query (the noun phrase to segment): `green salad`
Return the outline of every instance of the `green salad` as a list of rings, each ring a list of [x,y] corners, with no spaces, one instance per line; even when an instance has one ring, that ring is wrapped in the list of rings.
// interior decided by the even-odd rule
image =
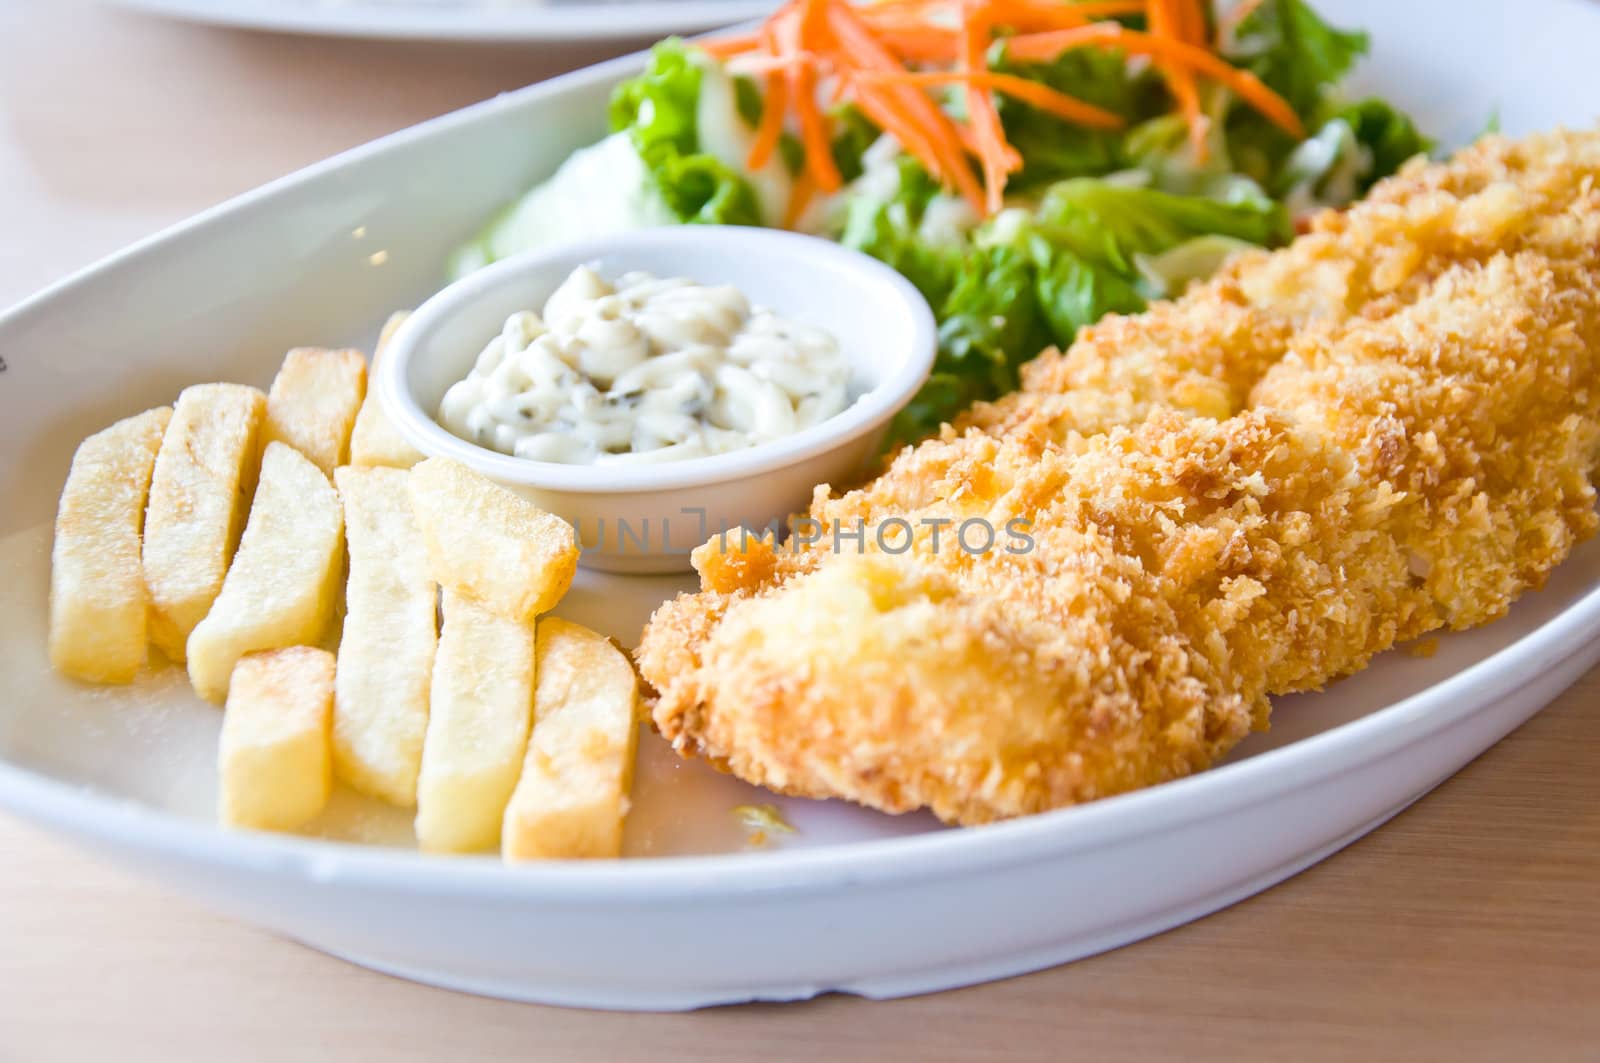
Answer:
[[[1268,0],[1220,15],[1201,4],[995,0],[990,4],[903,0],[853,7],[840,0],[787,4],[761,32],[705,46],[673,38],[655,45],[646,70],[615,88],[610,109],[611,136],[574,153],[554,174],[504,210],[451,263],[457,276],[502,257],[554,242],[652,226],[705,223],[791,227],[859,249],[899,270],[924,294],[939,320],[939,351],[932,379],[894,424],[896,439],[929,435],[969,404],[1015,388],[1020,364],[1110,312],[1133,312],[1213,272],[1234,250],[1284,244],[1311,212],[1347,204],[1431,144],[1408,118],[1382,99],[1349,97],[1342,82],[1369,45],[1364,33],[1329,26],[1304,0]],[[955,163],[929,130],[961,137]],[[1074,122],[1063,99],[1084,105],[1089,119]],[[913,94],[933,102],[936,116],[922,111]]]

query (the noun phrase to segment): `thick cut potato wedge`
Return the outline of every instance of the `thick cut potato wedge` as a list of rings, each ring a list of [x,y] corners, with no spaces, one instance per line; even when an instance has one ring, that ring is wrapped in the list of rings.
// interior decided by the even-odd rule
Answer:
[[[506,618],[473,601],[448,592],[444,595],[443,622],[433,673],[430,713],[418,787],[417,840],[424,851],[462,853],[496,849],[499,843],[503,816],[522,767],[532,721],[534,672],[534,625],[525,621]]]
[[[538,621],[536,648],[535,723],[520,778],[504,817],[501,852],[507,861],[620,856],[623,820],[627,812],[637,738],[637,680],[630,660],[605,638],[581,626],[552,617]]]
[[[410,485],[413,508],[427,549],[432,575],[441,586],[482,603],[506,617],[530,621],[557,603],[571,584],[579,553],[573,526],[452,460],[432,457],[413,467]]]
[[[150,600],[149,636],[172,661],[183,664],[189,635],[210,608],[220,589],[250,505],[259,463],[258,435],[267,399],[258,389],[234,384],[208,384],[189,387],[180,394],[155,462],[144,526],[143,569]]]
[[[148,600],[141,563],[141,540],[146,502],[157,452],[172,415],[171,407],[161,407],[123,420],[84,440],[75,453],[57,511],[51,570],[49,656],[54,667],[65,674],[94,683],[130,683],[146,661]]]
[[[408,443],[382,409],[376,395],[369,391],[358,414],[350,443],[350,460],[353,465],[408,468],[423,460],[423,455]],[[394,333],[410,314],[406,310],[392,314],[384,326],[372,359],[371,369],[374,373]]]
[[[347,460],[353,426],[366,392],[366,365],[363,353],[352,349],[295,348],[288,353],[269,391],[263,435],[264,442],[284,442],[306,456],[328,477]]]
[[[335,667],[333,655],[324,650],[300,646],[250,654],[240,659],[232,674],[219,747],[219,817],[224,826],[277,831],[295,830],[321,812],[331,791],[330,727]]]
[[[333,737],[336,774],[354,788],[404,808],[414,806],[429,711],[429,689],[437,642],[437,589],[429,574],[426,553],[410,507],[407,484],[410,473],[404,469],[343,467],[335,475],[344,508],[350,560],[344,626],[339,647]]]
[[[187,644],[188,673],[196,692],[209,701],[223,702],[236,661],[249,652],[318,643],[332,620],[343,566],[343,519],[338,497],[329,481],[305,456],[281,442],[268,443],[262,459],[259,484],[240,545],[213,606],[192,633]]]

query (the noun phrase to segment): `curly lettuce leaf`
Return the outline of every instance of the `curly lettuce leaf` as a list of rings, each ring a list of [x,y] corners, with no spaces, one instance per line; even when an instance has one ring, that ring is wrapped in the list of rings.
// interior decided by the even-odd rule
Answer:
[[[1305,0],[1264,0],[1240,25],[1226,58],[1256,75],[1290,104],[1308,130],[1319,128],[1331,116],[1329,112],[1338,84],[1369,48],[1366,33],[1337,29],[1321,19]],[[1272,185],[1284,160],[1294,149],[1295,141],[1252,109],[1235,106],[1227,117],[1226,136],[1235,167],[1263,185]]]
[[[697,110],[703,73],[682,40],[671,37],[652,48],[650,63],[643,73],[616,86],[610,102],[611,129],[628,133],[657,191],[680,221],[695,223],[761,225],[761,212],[755,191],[743,175],[711,155],[698,150]],[[747,93],[740,107],[750,106]]]
[[[1052,340],[1036,299],[1034,258],[1026,248],[1000,246],[974,249],[961,262],[961,274],[941,307],[939,332],[940,350],[936,368],[957,372],[971,381],[977,394],[994,395],[1017,386],[1017,352],[1026,351],[1030,358]]]
[[[937,312],[956,284],[962,267],[962,248],[925,239],[920,232],[921,220],[931,201],[940,192],[939,186],[914,159],[904,155],[897,160],[898,178],[888,196],[861,195],[849,202],[840,242],[886,263],[913,283]]]
[[[1258,192],[1236,202],[1180,195],[1098,179],[1076,178],[1050,185],[1034,210],[1011,209],[982,227],[965,250],[917,239],[913,196],[861,210],[846,238],[907,274],[930,299],[939,321],[939,349],[931,381],[895,422],[894,438],[908,441],[931,433],[975,400],[992,398],[1016,387],[1020,365],[1048,346],[1070,345],[1079,330],[1109,313],[1138,313],[1150,298],[1162,296],[1215,269],[1227,255],[1242,247],[1284,243],[1292,234],[1283,207]]]
[[[1359,194],[1364,194],[1375,182],[1396,172],[1402,164],[1415,156],[1433,151],[1434,142],[1419,131],[1411,119],[1383,100],[1376,98],[1367,98],[1341,108],[1333,117],[1348,123],[1356,139],[1370,154],[1370,165],[1362,177]]]
[[[868,149],[882,136],[881,132],[855,104],[847,103],[836,107],[830,112],[833,134],[831,154],[844,182],[854,181],[863,174],[865,166],[863,159]]]
[[[940,304],[935,304],[939,321],[939,346],[931,379],[893,422],[890,436],[897,441],[911,441],[931,434],[974,401],[997,396],[1018,386],[1018,366],[1051,342],[1051,335],[1036,296],[1036,270],[1027,251],[1012,247],[973,248],[961,259],[955,285]]]
[[[1275,246],[1292,238],[1292,227],[1283,206],[1262,195],[1233,202],[1201,196],[1178,195],[1151,188],[1130,186],[1105,180],[1075,179],[1054,184],[1045,194],[1035,212],[1031,226],[1055,247],[1067,249],[1086,261],[1104,266],[1128,277],[1138,274],[1134,256],[1159,254],[1199,235],[1221,235],[1263,246]]]
[[[1365,32],[1339,29],[1322,20],[1305,0],[1265,0],[1245,18],[1238,28],[1230,59],[1255,73],[1304,118],[1314,117],[1327,92],[1338,84],[1368,50],[1370,40]]]
[[[1341,208],[1365,194],[1376,181],[1395,172],[1407,159],[1430,150],[1431,143],[1421,136],[1409,120],[1381,100],[1369,99],[1342,109],[1310,137],[1298,145],[1285,160],[1275,190],[1295,218],[1325,207]]]
[[[1072,342],[1078,331],[1110,313],[1132,314],[1145,309],[1146,299],[1138,284],[1119,273],[1093,265],[1068,250],[1052,249],[1050,255],[1038,263],[1035,294],[1041,312],[1049,328],[1052,343],[1064,348]]]

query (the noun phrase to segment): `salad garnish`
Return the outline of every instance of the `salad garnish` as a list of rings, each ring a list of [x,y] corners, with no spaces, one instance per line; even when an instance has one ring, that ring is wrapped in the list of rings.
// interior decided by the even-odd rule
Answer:
[[[894,425],[897,441],[931,434],[971,403],[1015,388],[1020,364],[1110,312],[1137,312],[1153,299],[1175,296],[1241,249],[1282,245],[1317,210],[1343,207],[1431,144],[1405,115],[1380,98],[1347,98],[1341,85],[1368,45],[1365,34],[1327,25],[1304,0],[1248,0],[1220,13],[1200,0],[791,0],[755,30],[692,42],[672,38],[655,46],[646,70],[618,86],[611,101],[611,137],[573,154],[566,165],[491,223],[454,261],[455,273],[554,240],[664,224],[701,223],[782,226],[842,242],[896,267],[922,291],[940,321],[940,349],[932,379]]]

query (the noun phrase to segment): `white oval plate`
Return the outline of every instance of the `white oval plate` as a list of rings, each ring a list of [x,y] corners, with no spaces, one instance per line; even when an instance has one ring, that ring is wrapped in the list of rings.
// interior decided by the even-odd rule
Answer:
[[[365,838],[388,846],[226,833],[213,826],[215,713],[189,696],[180,673],[168,668],[130,690],[91,690],[60,681],[45,668],[43,638],[50,517],[75,442],[117,417],[171,399],[183,385],[213,378],[265,383],[291,344],[367,342],[389,309],[414,304],[438,286],[445,254],[496,208],[601,131],[608,87],[639,66],[631,57],[484,103],[331,160],[208,212],[56,286],[0,318],[0,499],[0,676],[0,805],[143,869],[222,910],[374,968],[475,993],[596,1007],[675,1008],[841,990],[879,997],[935,990],[1037,969],[1123,944],[1210,912],[1285,878],[1383,822],[1529,717],[1600,658],[1600,543],[1586,546],[1496,625],[1444,638],[1431,659],[1393,653],[1323,693],[1281,700],[1271,733],[1251,738],[1226,765],[1196,777],[1082,807],[971,831],[942,830],[925,817],[892,818],[833,803],[778,801],[800,832],[765,851],[744,852],[731,807],[765,795],[675,757],[647,737],[628,851],[660,859],[505,868],[491,858],[425,859],[405,850],[409,828],[401,815],[342,793],[317,828],[327,838]],[[1376,53],[1364,77],[1446,139],[1469,137],[1496,106],[1508,132],[1590,122],[1600,91],[1600,9],[1578,0],[1484,7],[1467,18],[1456,1],[1322,0],[1335,20],[1372,30]],[[648,610],[679,585],[673,580],[586,577],[560,611],[632,642]]]
[[[777,6],[776,0],[109,0],[123,7],[192,22],[246,29],[345,37],[439,40],[488,43],[637,39],[701,31],[763,16]]]

